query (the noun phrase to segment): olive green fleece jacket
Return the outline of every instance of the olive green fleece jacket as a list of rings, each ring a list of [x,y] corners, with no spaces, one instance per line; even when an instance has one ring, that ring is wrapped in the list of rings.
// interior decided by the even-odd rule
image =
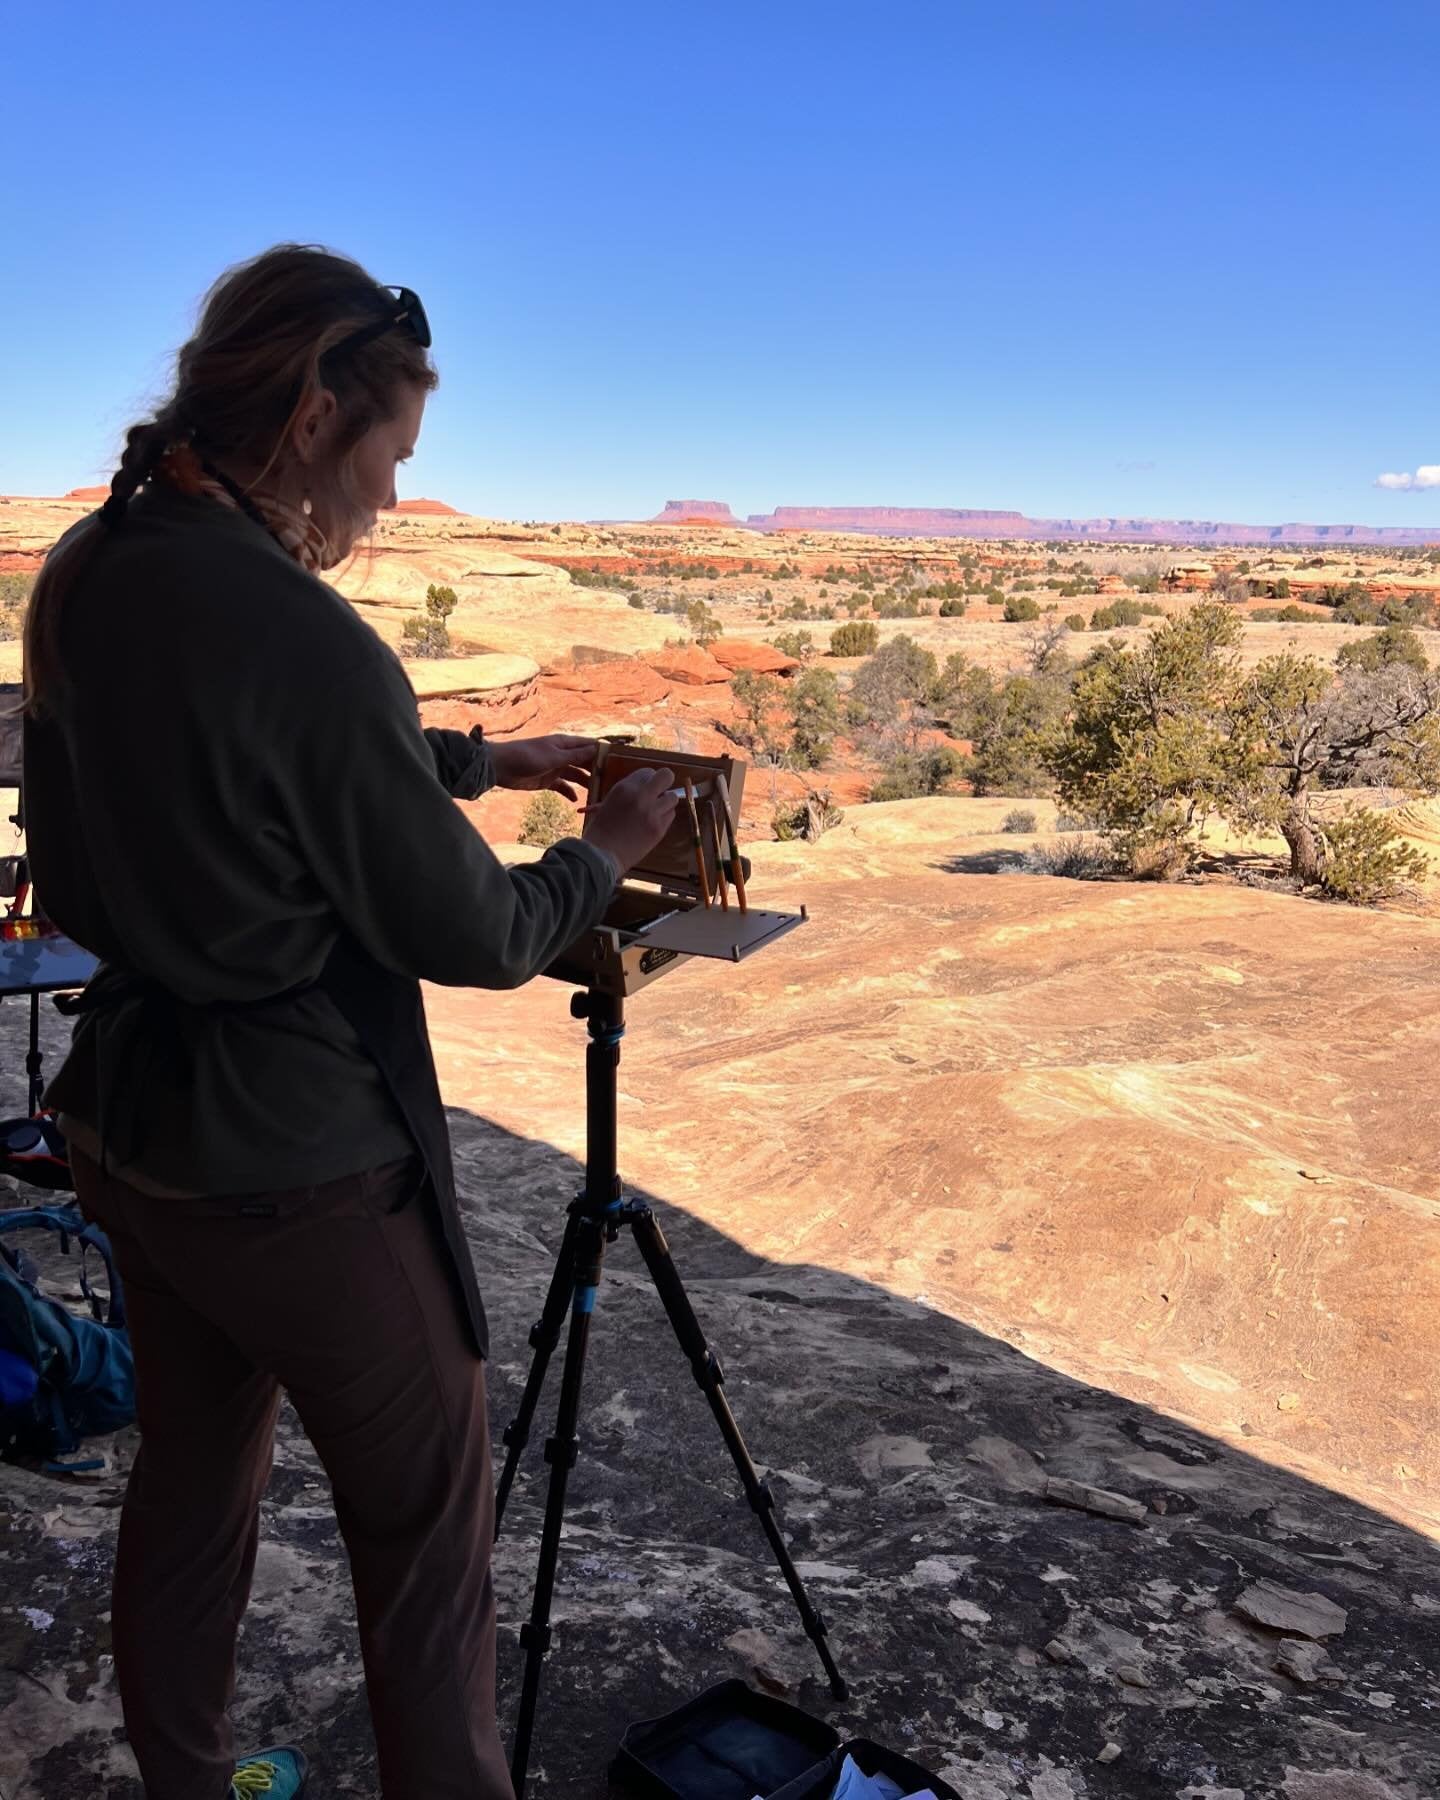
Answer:
[[[104,963],[148,977],[188,1004],[160,1043],[136,1000],[81,1017],[70,1054],[46,1095],[92,1155],[102,1131],[120,1171],[152,1189],[196,1196],[315,1184],[405,1155],[410,1139],[372,1063],[328,997],[314,990],[259,1008],[252,1003],[314,981],[342,929],[386,968],[436,983],[505,989],[526,982],[603,913],[617,879],[613,858],[576,838],[558,843],[537,862],[507,870],[454,803],[491,785],[489,753],[459,732],[422,732],[415,696],[397,657],[332,589],[303,570],[249,517],[157,483],[132,501],[126,521],[100,544],[64,595],[60,643],[64,678],[26,729],[25,809],[36,896],[51,919]]]

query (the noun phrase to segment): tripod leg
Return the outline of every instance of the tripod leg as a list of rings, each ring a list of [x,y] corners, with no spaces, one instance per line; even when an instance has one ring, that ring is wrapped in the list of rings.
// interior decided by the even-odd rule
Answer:
[[[503,1439],[507,1451],[495,1501],[495,1537],[499,1538],[502,1519],[541,1394],[552,1353],[559,1342],[561,1328],[574,1288],[573,1256],[577,1214],[571,1206],[540,1319],[531,1327],[528,1340],[534,1352],[520,1405],[514,1419],[504,1428]]]
[[[568,1479],[578,1453],[577,1421],[589,1329],[603,1262],[606,1228],[603,1215],[573,1214],[573,1298],[554,1436],[545,1441],[545,1459],[551,1467],[531,1614],[519,1635],[526,1657],[510,1774],[517,1798],[523,1794],[543,1662],[551,1638],[550,1615]]]
[[[811,1603],[775,1519],[773,1494],[757,1472],[723,1390],[723,1373],[717,1357],[706,1340],[674,1264],[667,1241],[650,1208],[631,1205],[625,1213],[678,1340],[711,1407],[750,1504],[764,1530],[777,1565],[788,1586],[806,1632],[815,1647],[835,1697],[845,1699],[849,1692],[829,1650],[826,1622]]]
[[[39,1113],[44,1087],[42,1076],[42,1057],[39,1045],[40,997],[38,992],[31,992],[29,1042],[26,1063],[28,1086],[29,1114],[32,1118]]]

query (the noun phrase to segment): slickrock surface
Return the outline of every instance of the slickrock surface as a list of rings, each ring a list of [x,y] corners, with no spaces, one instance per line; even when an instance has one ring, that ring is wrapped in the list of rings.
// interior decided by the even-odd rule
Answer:
[[[513,733],[532,722],[539,710],[539,669],[535,663],[519,655],[483,654],[471,656],[413,660],[406,669],[417,696],[424,703],[464,698],[471,712],[466,725],[480,723],[488,732]]]
[[[1426,920],[1329,909],[1236,888],[1152,889],[962,874],[975,803],[928,801],[870,810],[814,846],[757,846],[752,892],[763,905],[810,904],[812,922],[744,966],[681,966],[631,1002],[620,1074],[621,1165],[634,1191],[654,1197],[752,1449],[780,1495],[785,1525],[855,1693],[835,1707],[632,1244],[612,1248],[602,1285],[533,1771],[535,1793],[598,1797],[620,1729],[736,1672],[928,1762],[970,1800],[1430,1800],[1440,1788],[1436,1221],[1440,1126],[1430,1078],[1440,1026],[1440,928]],[[433,993],[429,1000],[473,1244],[493,1315],[495,1427],[512,1413],[583,1143],[583,1028],[567,1017],[567,990],[544,980],[515,995]],[[122,1745],[104,1617],[118,1477],[84,1489],[0,1469],[0,1794],[7,1800],[140,1800]],[[286,1415],[270,1490],[237,1709],[247,1742],[296,1735],[313,1753],[317,1793],[373,1795],[374,1771],[339,1540],[315,1460]],[[543,1491],[539,1445],[558,1387],[557,1363],[499,1553],[503,1717],[513,1718]],[[1046,1497],[1051,1481],[1143,1506],[1139,1524]],[[22,1008],[0,1014],[19,1105]]]

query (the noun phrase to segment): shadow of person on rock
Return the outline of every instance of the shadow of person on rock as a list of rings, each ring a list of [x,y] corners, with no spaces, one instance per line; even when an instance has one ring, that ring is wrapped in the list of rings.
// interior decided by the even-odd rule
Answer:
[[[593,1329],[531,1770],[531,1790],[580,1800],[607,1792],[605,1771],[625,1724],[665,1712],[711,1683],[738,1674],[829,1719],[843,1736],[874,1736],[941,1773],[969,1800],[1077,1795],[1156,1796],[1233,1789],[1253,1800],[1335,1792],[1286,1772],[1364,1770],[1375,1785],[1358,1791],[1410,1800],[1440,1791],[1440,1697],[1433,1656],[1440,1592],[1434,1544],[1357,1502],[1248,1456],[1160,1413],[1062,1375],[959,1320],[827,1267],[771,1261],[685,1212],[679,1198],[631,1193],[654,1204],[702,1325],[725,1365],[727,1393],[753,1456],[779,1498],[781,1524],[853,1692],[833,1702],[709,1412],[628,1233],[608,1252]],[[92,1489],[62,1488],[16,1469],[0,1469],[0,1549],[8,1571],[0,1624],[0,1792],[9,1800],[89,1794],[139,1800],[108,1661],[108,1584],[116,1505],[133,1444],[125,1434],[114,1474]],[[287,1407],[267,1499],[236,1709],[247,1739],[303,1741],[323,1793],[373,1793],[376,1780],[345,1559],[318,1462]],[[558,1149],[452,1108],[450,1120],[468,1231],[492,1323],[491,1405],[496,1438],[517,1405],[529,1363],[527,1331],[538,1314],[581,1167]],[[498,1548],[501,1723],[513,1723],[546,1480],[541,1448],[559,1394],[558,1349]],[[1120,1493],[1144,1505],[1140,1524],[1053,1502],[1051,1478]],[[1274,1600],[1272,1587],[1330,1602]]]

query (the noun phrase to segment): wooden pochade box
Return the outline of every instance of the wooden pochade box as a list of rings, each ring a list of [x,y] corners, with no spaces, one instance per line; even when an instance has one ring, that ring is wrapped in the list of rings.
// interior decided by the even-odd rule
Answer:
[[[544,972],[550,977],[628,997],[692,956],[738,963],[807,920],[804,905],[796,914],[748,906],[742,912],[737,889],[730,879],[734,824],[739,820],[746,766],[734,758],[632,749],[622,741],[602,740],[591,779],[589,805],[596,805],[619,779],[641,768],[669,768],[682,788],[688,779],[695,797],[695,821],[686,798],[682,798],[669,833],[621,882],[601,923],[575,940]],[[750,865],[739,857],[742,877],[749,878]],[[699,823],[699,854],[695,841],[695,822]]]

